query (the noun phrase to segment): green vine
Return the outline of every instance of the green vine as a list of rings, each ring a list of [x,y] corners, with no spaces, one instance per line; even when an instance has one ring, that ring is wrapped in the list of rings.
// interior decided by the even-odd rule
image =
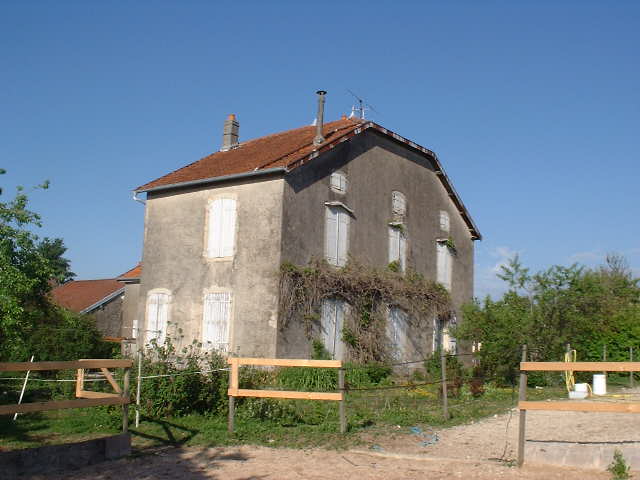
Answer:
[[[337,269],[322,261],[313,261],[305,267],[286,263],[281,264],[280,285],[280,296],[281,328],[285,329],[294,322],[300,322],[304,325],[308,338],[312,339],[313,325],[319,321],[319,310],[324,299],[339,298],[350,305],[342,333],[343,340],[348,347],[350,360],[367,361],[387,360],[389,356],[389,346],[386,337],[386,328],[388,307],[398,307],[408,314],[412,327],[424,329],[430,328],[434,317],[446,314],[451,311],[450,295],[443,287],[411,269],[403,275],[390,269],[375,269],[351,260],[345,268]]]
[[[453,253],[457,253],[457,250],[452,236],[450,236],[443,242],[452,252]]]

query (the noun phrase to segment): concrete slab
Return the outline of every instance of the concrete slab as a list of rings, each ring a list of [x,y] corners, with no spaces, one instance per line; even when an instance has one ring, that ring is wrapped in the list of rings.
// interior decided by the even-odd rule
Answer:
[[[131,437],[128,433],[71,444],[55,445],[4,452],[0,452],[0,469],[2,480],[12,480],[28,475],[45,474],[60,471],[67,471],[108,460],[124,457],[131,453]]]
[[[527,441],[525,453],[525,463],[546,464],[604,470],[612,462],[615,449],[620,449],[628,465],[635,470],[640,469],[640,442],[605,442],[599,443],[591,442],[577,443],[579,442]]]

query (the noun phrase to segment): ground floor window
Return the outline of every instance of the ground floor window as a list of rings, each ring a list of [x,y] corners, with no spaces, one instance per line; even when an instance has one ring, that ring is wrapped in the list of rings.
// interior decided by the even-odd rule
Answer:
[[[229,348],[231,309],[231,292],[206,293],[204,300],[203,316],[202,337],[203,348],[208,350],[212,349],[221,352],[228,352]]]
[[[347,306],[346,302],[339,299],[326,299],[322,302],[321,313],[321,320],[320,324],[321,330],[321,338],[326,349],[332,358],[340,360],[344,359],[345,347],[342,337],[342,332],[344,325],[344,320]]]

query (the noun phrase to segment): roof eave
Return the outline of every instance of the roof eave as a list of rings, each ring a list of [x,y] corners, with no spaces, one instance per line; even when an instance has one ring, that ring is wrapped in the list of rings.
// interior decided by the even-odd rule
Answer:
[[[145,193],[183,188],[195,186],[200,186],[206,184],[216,183],[254,177],[280,173],[284,174],[289,171],[286,167],[275,167],[265,169],[220,176],[182,182],[166,185],[162,185],[149,188],[139,188],[133,191],[136,193]]]
[[[123,287],[119,289],[106,296],[97,302],[84,309],[79,312],[81,314],[89,313],[93,310],[108,302],[119,295],[125,292],[125,288]]]

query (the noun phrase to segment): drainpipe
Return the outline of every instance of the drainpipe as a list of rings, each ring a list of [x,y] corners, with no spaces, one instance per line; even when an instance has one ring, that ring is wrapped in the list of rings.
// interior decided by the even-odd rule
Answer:
[[[325,140],[322,134],[323,126],[324,107],[326,91],[320,90],[316,92],[318,96],[318,110],[316,126],[316,134],[313,141],[314,145],[318,145],[322,144]]]

